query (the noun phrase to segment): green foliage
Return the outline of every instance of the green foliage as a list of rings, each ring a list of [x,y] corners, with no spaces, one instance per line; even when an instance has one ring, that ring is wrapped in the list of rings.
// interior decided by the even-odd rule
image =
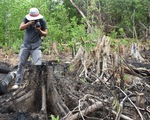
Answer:
[[[47,20],[48,28],[48,32],[50,35],[50,37],[52,41],[56,41],[60,43],[62,43],[66,41],[67,39],[68,41],[69,33],[66,32],[68,31],[66,31],[68,27],[69,21],[67,14],[67,10],[65,9],[63,5],[59,5],[61,6],[57,6],[53,12],[49,14],[50,19],[49,20],[48,22]]]
[[[81,20],[82,17],[81,16],[76,9],[76,8],[73,7],[69,0],[63,0],[64,4],[64,7],[67,9],[68,13],[68,17],[71,18],[75,16],[79,19]]]
[[[116,99],[118,98],[114,98],[113,103],[112,101],[112,105],[113,109],[117,109],[118,112],[120,109],[120,105],[118,100]]]
[[[112,32],[111,30],[110,37],[113,39],[117,38],[117,33],[114,29]]]
[[[0,19],[0,46],[6,46],[13,49],[16,52],[18,52],[21,44],[24,33],[24,31],[19,31],[19,26],[23,19],[26,14],[28,14],[30,7],[37,7],[40,11],[40,12],[45,18],[47,22],[48,35],[44,40],[42,48],[44,53],[48,53],[51,45],[53,42],[57,42],[61,50],[63,50],[62,44],[66,44],[73,49],[77,49],[81,45],[88,49],[94,46],[93,40],[97,40],[98,36],[102,34],[102,29],[104,24],[116,26],[110,34],[112,40],[112,44],[117,44],[113,40],[120,37],[122,43],[126,45],[128,41],[125,36],[131,37],[133,33],[133,26],[135,26],[138,35],[141,35],[143,30],[145,29],[140,23],[141,23],[148,28],[149,24],[148,18],[149,12],[150,1],[148,0],[112,0],[114,1],[108,0],[73,0],[76,4],[82,11],[86,17],[86,20],[88,20],[92,27],[92,33],[88,34],[87,31],[87,25],[85,21],[76,9],[71,5],[70,1],[62,0],[55,1],[49,0],[0,0],[0,13],[1,14]]]
[[[86,31],[85,30],[85,25],[84,24],[78,25],[77,23],[78,19],[76,17],[72,17],[74,18],[71,18],[71,21],[69,29],[68,29],[70,33],[70,38],[68,46],[75,48],[77,44],[79,47],[81,45],[83,41],[81,40],[85,40],[87,35]]]
[[[20,46],[22,42],[22,40],[16,39],[17,40],[12,43],[11,48],[14,52],[15,53],[19,53],[20,50]]]
[[[1,32],[0,39],[1,45],[6,46],[11,46],[12,48],[12,44],[17,43],[16,41],[21,39],[23,34],[19,31],[19,26],[23,18],[23,16],[21,15],[28,14],[23,11],[24,10],[28,11],[27,10],[27,6],[25,1],[21,0],[8,0],[4,1],[1,1],[0,4],[1,8],[0,6],[0,14],[1,12],[0,21],[1,26],[0,31]],[[19,43],[21,42],[19,41],[18,41]]]
[[[76,44],[81,45],[83,41],[81,40],[86,40],[87,38],[86,28],[86,24],[82,23],[83,24],[78,24],[79,21],[77,17],[75,17],[69,18],[69,14],[67,9],[63,6],[65,5],[60,5],[56,6],[55,11],[54,8],[52,9],[50,14],[49,15],[50,18],[48,22],[48,34],[50,34],[50,41],[56,42],[59,43],[60,47],[62,44],[66,44],[70,47],[74,49],[76,49]],[[61,46],[60,48],[63,50],[63,49]],[[82,22],[81,20],[80,22]],[[45,47],[44,49],[46,49]]]
[[[59,120],[59,116],[55,117],[54,115],[51,115],[51,120]]]
[[[101,0],[103,5],[102,9],[105,15],[106,14],[108,17],[107,22],[114,25],[119,27],[120,28],[124,28],[125,31],[128,36],[132,36],[133,26],[134,24],[136,27],[137,33],[141,34],[141,27],[143,27],[139,25],[139,22],[141,22],[145,25],[147,26],[150,23],[147,20],[149,11],[148,11],[150,3],[150,1],[148,0],[111,0],[113,1],[107,0]]]

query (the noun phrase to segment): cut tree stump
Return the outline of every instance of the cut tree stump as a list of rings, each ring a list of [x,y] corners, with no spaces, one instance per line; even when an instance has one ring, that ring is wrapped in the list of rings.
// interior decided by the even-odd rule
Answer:
[[[50,117],[50,114],[58,115],[61,117],[65,116],[70,110],[67,106],[74,105],[72,104],[76,105],[75,99],[77,98],[76,95],[71,93],[72,90],[71,85],[73,83],[66,83],[68,82],[66,78],[65,79],[65,75],[67,72],[67,68],[64,64],[60,64],[56,61],[51,61],[44,63],[46,65],[36,66],[27,66],[24,78],[25,84],[19,88],[20,89],[14,91],[10,89],[7,89],[7,94],[0,96],[0,113],[5,115],[11,120],[11,119],[11,118],[9,118],[9,114],[23,113],[30,113],[29,117],[33,119],[48,120],[48,117]],[[70,98],[71,101],[74,101],[74,103],[69,103],[70,101],[66,100]],[[12,82],[11,78],[6,81]],[[17,117],[16,116],[15,114],[13,119],[12,120]],[[62,97],[62,95],[66,96],[66,98]],[[69,93],[66,95],[65,91]]]
[[[142,56],[140,54],[139,49],[137,43],[132,43],[131,52],[130,56],[135,59],[135,60],[140,62],[144,62],[144,60]]]

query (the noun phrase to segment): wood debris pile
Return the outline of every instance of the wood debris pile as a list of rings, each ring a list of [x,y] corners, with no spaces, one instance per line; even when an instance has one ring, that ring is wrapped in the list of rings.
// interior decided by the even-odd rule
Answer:
[[[125,58],[121,55],[111,51],[109,36],[98,37],[97,45],[92,51],[87,51],[81,46],[78,51],[75,57],[68,63],[61,62],[55,61],[48,61],[44,62],[42,66],[35,66],[31,65],[27,66],[24,78],[24,84],[18,90],[12,91],[10,88],[14,81],[12,77],[7,78],[8,83],[6,86],[7,88],[5,93],[1,94],[0,99],[0,118],[8,120],[12,120],[16,118],[30,120],[34,119],[47,120],[51,118],[50,115],[59,116],[60,120],[98,120],[102,119],[107,120],[146,120],[150,119],[150,71],[148,63],[142,63],[135,60],[140,59],[144,62],[144,58],[140,55],[138,51],[131,54],[135,59],[131,59]],[[2,81],[6,81],[6,75],[10,74],[15,69],[10,69],[10,71],[6,71],[6,74],[2,73],[1,76],[0,85],[3,86]]]

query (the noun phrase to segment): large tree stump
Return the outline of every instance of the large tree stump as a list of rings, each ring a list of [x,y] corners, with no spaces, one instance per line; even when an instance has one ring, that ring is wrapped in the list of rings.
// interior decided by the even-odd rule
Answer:
[[[17,117],[16,113],[30,113],[30,117],[34,119],[38,118],[42,120],[47,120],[50,115],[51,114],[58,115],[61,117],[65,116],[70,110],[67,106],[69,106],[74,105],[71,107],[73,107],[77,104],[76,97],[77,99],[76,94],[72,94],[72,90],[71,90],[73,86],[71,86],[72,82],[68,82],[68,78],[66,80],[67,68],[63,63],[60,64],[56,61],[49,61],[51,62],[47,62],[43,65],[39,66],[34,66],[32,65],[27,67],[25,71],[24,81],[24,85],[22,86],[17,90],[13,91],[10,89],[8,89],[8,93],[2,96],[0,96],[0,113],[1,113],[5,115],[14,114],[14,118],[12,118],[13,120]],[[68,101],[69,99],[74,102],[73,104]],[[7,120],[10,117],[8,116]],[[13,82],[15,81],[10,81]]]

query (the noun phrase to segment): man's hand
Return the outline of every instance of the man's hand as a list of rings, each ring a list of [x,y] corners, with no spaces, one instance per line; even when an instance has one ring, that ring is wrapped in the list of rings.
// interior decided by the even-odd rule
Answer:
[[[35,21],[29,21],[28,24],[30,25],[34,25],[35,23]]]
[[[47,33],[47,29],[43,30],[41,30],[41,27],[35,27],[35,29],[36,29],[40,32],[42,36],[46,37]]]
[[[34,28],[40,31],[42,29],[39,27],[34,26],[36,27]]]
[[[26,23],[22,22],[20,25],[19,29],[22,30],[26,29],[28,26],[36,24],[35,23],[35,21],[30,21]]]

